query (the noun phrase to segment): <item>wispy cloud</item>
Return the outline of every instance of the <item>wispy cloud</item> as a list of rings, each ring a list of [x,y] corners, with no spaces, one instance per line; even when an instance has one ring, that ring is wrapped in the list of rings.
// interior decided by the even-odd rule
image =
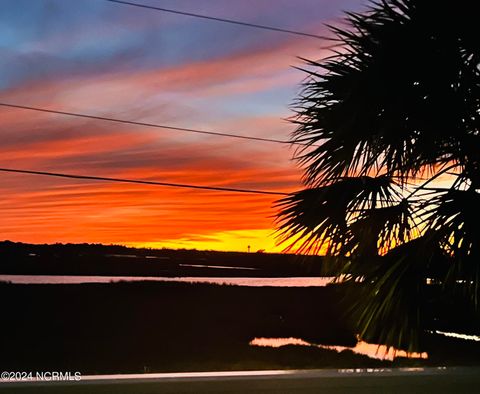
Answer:
[[[79,17],[63,2],[53,1],[50,13],[66,17],[72,23],[50,21],[54,26],[43,23],[45,9],[38,5],[27,18],[32,29],[12,38],[4,34],[5,52],[0,68],[7,71],[0,83],[0,101],[149,122],[275,138],[286,139],[294,128],[283,119],[289,115],[288,105],[304,75],[290,66],[298,63],[296,55],[318,59],[327,54],[320,41],[248,31],[239,36],[239,30],[164,15],[140,14],[124,8],[108,8],[89,1]],[[132,185],[102,183],[8,174],[2,174],[0,209],[2,217],[2,238],[36,242],[110,242],[214,247],[234,248],[234,237],[258,237],[257,248],[272,247],[272,196],[246,195]],[[300,171],[290,159],[292,152],[287,146],[199,135],[11,109],[0,108],[1,133],[0,166],[74,173],[210,185],[290,191],[299,187]],[[237,2],[238,16],[255,19],[260,15],[270,24],[292,24],[288,16],[272,10],[272,2],[260,1],[258,7]],[[220,14],[229,12],[224,2],[186,2],[185,7],[209,13],[215,6]],[[310,32],[320,30],[323,20],[301,12],[297,17]],[[11,14],[11,20],[21,21],[20,8],[29,5],[20,1],[10,5],[20,12]],[[317,15],[332,16],[338,9],[324,2],[325,10],[317,10]],[[313,10],[318,2],[304,0],[305,9]],[[290,9],[290,2],[279,1],[275,6]],[[92,17],[86,23],[86,13]]]

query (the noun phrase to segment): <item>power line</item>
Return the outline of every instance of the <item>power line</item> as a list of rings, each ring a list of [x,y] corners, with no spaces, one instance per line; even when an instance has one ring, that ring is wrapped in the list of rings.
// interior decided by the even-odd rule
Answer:
[[[105,0],[114,3],[133,6],[141,8],[154,10],[164,12],[210,20],[226,23],[267,30],[303,36],[315,38],[320,39],[326,39],[331,40],[331,38],[314,34],[270,26],[257,24],[235,20],[230,19],[222,18],[182,11],[164,8],[142,4],[125,1],[117,0]]]
[[[308,146],[310,144],[304,143],[299,143],[276,139],[250,136],[228,133],[203,130],[165,125],[157,124],[153,123],[139,122],[114,118],[93,115],[81,113],[60,111],[58,110],[53,110],[39,107],[35,107],[13,104],[0,102],[0,106],[26,110],[62,115],[76,117],[92,119],[113,122],[134,125],[157,128],[187,132],[208,135],[241,139],[283,144]]]
[[[289,193],[281,192],[250,189],[231,188],[215,186],[209,186],[186,184],[163,182],[141,180],[117,178],[103,177],[84,175],[78,175],[70,174],[39,171],[5,168],[0,168],[0,172],[5,172],[14,173],[36,175],[56,177],[76,179],[101,181],[125,183],[141,184],[158,186],[171,187],[194,189],[217,191],[258,194],[271,195],[289,195]]]

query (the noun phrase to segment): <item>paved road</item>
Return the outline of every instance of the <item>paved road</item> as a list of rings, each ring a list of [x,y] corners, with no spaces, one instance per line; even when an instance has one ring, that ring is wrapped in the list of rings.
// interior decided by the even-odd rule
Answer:
[[[299,393],[303,394],[330,393],[340,394],[347,393],[406,393],[410,394],[423,393],[447,393],[464,394],[480,393],[480,368],[456,368],[440,369],[436,368],[377,370],[311,370],[289,371],[267,371],[181,374],[171,374],[129,375],[115,375],[96,377],[84,377],[78,382],[38,382],[0,383],[0,393],[42,394],[46,393],[59,394],[96,393],[107,394],[178,394],[227,393],[231,394],[258,393]]]

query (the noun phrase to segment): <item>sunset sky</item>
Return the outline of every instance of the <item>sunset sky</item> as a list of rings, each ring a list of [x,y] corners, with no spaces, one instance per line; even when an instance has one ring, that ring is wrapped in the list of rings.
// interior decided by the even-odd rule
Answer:
[[[290,66],[301,65],[296,56],[318,59],[330,54],[323,47],[329,44],[322,40],[192,18],[98,0],[0,0],[0,102],[147,122],[286,140],[294,127],[284,119],[291,115],[289,108],[297,93],[304,74]],[[68,242],[98,242],[141,246],[233,250],[282,250],[275,245],[272,203],[279,197],[61,179],[38,176],[0,173],[0,239],[39,243]],[[289,192],[300,188],[301,171],[291,159],[293,149],[278,144],[232,139],[62,116],[0,107],[0,167],[101,176]],[[324,23],[338,23],[342,10],[361,10],[361,0],[133,0],[139,3],[325,35]]]

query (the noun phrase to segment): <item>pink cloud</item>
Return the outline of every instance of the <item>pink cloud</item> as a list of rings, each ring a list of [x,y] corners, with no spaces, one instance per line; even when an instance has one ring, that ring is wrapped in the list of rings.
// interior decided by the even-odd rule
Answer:
[[[198,184],[291,191],[299,187],[300,172],[290,160],[291,150],[280,145],[202,136],[103,122],[79,120],[61,116],[1,108],[0,117],[4,130],[4,143],[0,148],[0,167],[15,166],[21,168]],[[250,195],[181,190],[134,185],[112,184],[4,174],[0,185],[3,238],[39,242],[148,242],[186,238],[190,235],[205,236],[225,231],[272,228],[272,206],[275,196]],[[292,126],[283,121],[280,113],[269,113],[265,115],[218,117],[190,108],[187,97],[227,97],[266,90],[281,86],[291,86],[300,81],[302,75],[289,69],[298,54],[318,57],[322,55],[311,42],[292,39],[268,49],[249,51],[234,55],[167,68],[134,72],[115,71],[111,73],[64,79],[33,82],[2,93],[2,101],[56,109],[142,120],[235,131],[247,135],[286,138]]]

